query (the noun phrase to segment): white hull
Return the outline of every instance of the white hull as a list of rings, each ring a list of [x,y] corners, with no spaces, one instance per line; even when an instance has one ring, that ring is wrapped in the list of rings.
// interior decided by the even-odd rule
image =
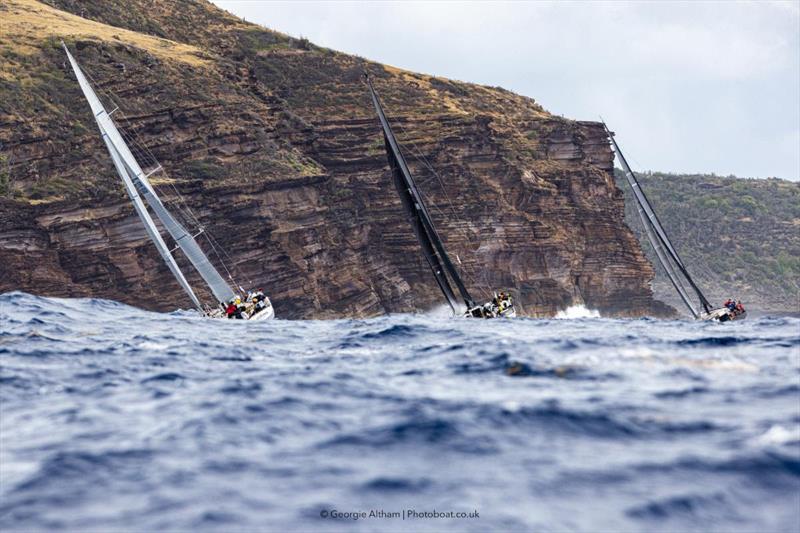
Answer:
[[[267,306],[263,309],[257,312],[248,318],[249,321],[257,321],[273,319],[275,316],[274,310],[271,304],[267,300]]]
[[[247,312],[243,312],[243,318],[241,319],[231,318],[230,320],[260,321],[273,319],[275,316],[274,309],[268,297],[265,301],[266,306],[249,316]],[[219,309],[209,312],[205,316],[209,318],[222,319],[227,319],[226,313]]]
[[[516,312],[514,307],[513,306],[499,313],[499,317],[506,318],[516,318]]]
[[[746,311],[741,313],[735,314],[725,306],[700,315],[696,320],[705,321],[727,322],[737,320],[744,320],[747,315]]]

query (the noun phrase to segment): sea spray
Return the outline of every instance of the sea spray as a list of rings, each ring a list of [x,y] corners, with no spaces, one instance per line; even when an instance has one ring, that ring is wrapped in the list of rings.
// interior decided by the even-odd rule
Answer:
[[[558,312],[554,318],[559,319],[569,319],[592,318],[600,318],[600,314],[599,311],[586,308],[584,305],[574,305]]]

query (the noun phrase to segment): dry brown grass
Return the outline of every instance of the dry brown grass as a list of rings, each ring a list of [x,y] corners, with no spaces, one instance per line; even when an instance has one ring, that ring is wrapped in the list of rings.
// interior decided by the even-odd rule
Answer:
[[[179,61],[197,67],[204,67],[210,63],[203,58],[201,50],[192,46],[99,23],[51,7],[34,0],[3,0],[0,10],[0,46],[11,50],[18,55],[33,55],[42,47],[42,42],[50,38],[67,39],[80,38],[108,42],[118,42],[145,50],[161,59]],[[3,60],[0,64],[0,76],[7,78],[13,77],[13,62]]]

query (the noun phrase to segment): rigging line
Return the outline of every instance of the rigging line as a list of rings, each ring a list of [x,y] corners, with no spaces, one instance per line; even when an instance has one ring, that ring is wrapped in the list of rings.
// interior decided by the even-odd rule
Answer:
[[[645,207],[650,209],[653,217],[647,216],[653,219],[654,225],[658,238],[670,252],[679,270],[683,274],[687,281],[694,290],[706,312],[709,312],[711,305],[694,281],[686,268],[677,251],[673,247],[665,232],[657,214],[646,194],[639,184],[638,179],[628,165],[625,157],[619,149],[612,135],[611,139],[621,163],[626,171],[626,177],[634,182],[630,184],[632,188],[637,188],[641,196],[641,201],[637,196],[637,200],[641,206],[643,200]]]
[[[426,167],[428,168],[439,183],[441,189],[445,196],[449,207],[453,214],[453,216],[463,223],[463,221],[454,206],[454,204],[440,175],[424,154],[413,142],[409,140],[409,143],[412,149],[418,156]],[[402,131],[406,134],[406,131],[402,124],[403,123],[398,123]]]
[[[236,280],[228,265],[219,252],[221,250],[232,264],[232,268],[237,272],[237,275],[248,280],[248,284],[252,285],[252,281],[244,275],[222,245],[216,239],[213,235],[201,222],[189,205],[184,196],[183,197],[172,182],[168,183],[177,196],[177,201],[183,204],[186,209],[181,209],[177,206],[180,213],[186,217],[189,224],[204,229],[203,235],[211,248],[219,263],[225,271],[228,277],[235,285],[239,285]]]
[[[196,229],[203,227],[199,219],[190,208],[187,201],[177,188],[164,167],[160,163],[153,153],[136,140],[136,138],[122,130],[125,138],[129,140],[133,145],[139,147],[140,151],[144,149],[151,160],[150,164],[156,166],[152,173],[159,169],[163,172],[168,181],[167,182],[174,192],[174,198],[170,198],[164,194],[163,186],[151,184],[157,191],[166,197],[164,202],[169,202],[181,217],[183,219],[183,223],[192,226]]]
[[[239,267],[238,263],[230,255],[225,248],[221,246],[213,235],[209,233],[207,236],[212,242],[213,247],[215,242],[216,245],[222,252],[228,260],[232,266],[232,268],[236,274],[242,278],[251,286],[253,285],[252,278],[244,273],[243,269]],[[232,281],[234,279],[231,277]],[[226,268],[227,271],[227,265]]]
[[[481,240],[480,236],[476,239],[471,236],[467,229],[468,225],[464,221],[457,212],[440,176],[435,169],[421,151],[417,150],[413,143],[409,142],[411,149],[417,151],[420,157],[414,157],[430,170],[434,177],[438,180],[440,187],[444,192],[448,202],[448,206],[459,223],[458,226],[465,235],[465,240],[468,244],[480,246]],[[480,279],[474,272],[472,266],[461,261],[458,255],[462,273],[466,277],[470,278],[474,286],[485,295],[491,295],[491,291],[486,289],[489,285],[488,279],[489,275],[488,269],[485,264],[480,273]],[[359,109],[370,105],[366,103],[369,99],[366,94],[361,91],[348,93],[349,103]],[[427,204],[433,206],[441,216],[447,218],[438,206],[428,201],[427,196],[425,200]],[[397,122],[400,128],[407,137],[408,135],[401,122]],[[424,196],[424,194],[418,185],[419,193]],[[371,115],[367,115],[362,118],[368,120]]]
[[[138,150],[139,157],[145,161],[145,166],[159,166],[160,163],[152,151],[145,145],[136,132],[134,123],[125,113],[123,106],[121,104],[121,99],[117,99],[115,94],[111,89],[107,89],[92,76],[90,72],[83,68],[82,69],[87,76],[106,98],[114,105],[116,114],[120,119],[112,118],[126,141],[136,149]],[[122,125],[123,121],[125,124],[124,128]]]
[[[353,95],[348,93],[347,97],[353,105],[354,104],[357,108],[363,107],[365,103],[363,100],[360,100]],[[441,185],[441,180],[438,176],[433,168],[427,160],[426,160],[425,164],[430,168],[433,173],[437,178]],[[465,274],[464,270],[464,263],[460,261],[460,256],[459,259],[459,263],[462,267],[461,271],[463,277],[468,277],[463,275]],[[433,206],[445,219],[447,218],[437,206]],[[477,283],[473,283],[473,285],[478,287],[481,292],[485,292],[483,288]],[[331,83],[335,84],[337,80],[330,76]],[[467,234],[466,240],[471,243],[471,240]],[[471,281],[475,282],[474,277],[470,276]],[[452,210],[452,201],[450,206]],[[457,214],[455,218],[459,219]],[[431,202],[427,202],[428,205]],[[357,94],[361,94],[360,92]]]
[[[112,91],[104,89],[87,71],[87,75],[92,82],[115,107],[120,120],[112,119],[119,126],[119,122],[123,121],[129,126],[125,128],[117,127],[125,140],[138,151],[139,158],[143,160],[150,158],[149,164],[159,167],[169,179],[169,176],[152,151],[138,139],[132,122],[124,112],[121,102],[115,99]],[[184,208],[173,205],[184,220],[185,224],[188,220],[190,226],[194,225],[196,229],[202,226],[184,198],[177,189],[172,181],[168,181]],[[223,252],[230,260],[230,256],[225,250],[208,231],[202,231],[231,281],[235,282],[227,266],[218,253],[217,248],[221,248]],[[153,186],[158,191],[160,187]]]
[[[456,255],[459,261],[460,268],[462,277],[466,278],[472,282],[473,286],[477,288],[482,293],[484,297],[492,293],[487,289],[479,281],[478,275],[475,272],[470,265],[461,261],[460,256]],[[424,192],[420,190],[419,192],[426,204],[432,207],[435,211],[439,213],[443,219],[447,219],[446,214],[440,210],[437,206],[430,203]],[[486,275],[486,271],[482,270],[485,279]]]
[[[439,174],[421,150],[417,148],[413,141],[409,140],[408,142],[413,152],[415,152],[421,159],[423,163],[431,172],[438,181],[441,189],[444,194],[450,208],[456,218],[460,220],[460,218],[449,195],[442,179]],[[408,135],[401,122],[397,122],[400,128],[407,137]]]
[[[156,168],[162,168],[154,154],[143,142],[139,142],[138,137],[130,119],[123,112],[119,113],[120,119],[129,125],[129,128],[120,128],[121,134],[124,134],[123,139],[127,138],[127,142],[137,150],[139,157],[143,160],[148,159],[152,161]],[[185,199],[180,193],[171,181],[168,182],[176,194],[178,201],[183,202],[184,210],[178,205],[173,205],[184,220],[184,223],[193,219],[196,226],[203,228],[198,218],[191,209]],[[203,232],[207,240],[228,275],[229,279],[235,284],[237,283],[233,278],[230,271],[225,263],[219,255],[219,248],[230,260],[230,256],[227,252],[209,232]],[[121,106],[109,92],[101,89],[107,99],[113,103],[118,110]],[[92,78],[95,85],[99,87],[101,85],[97,81]],[[238,267],[235,263],[233,267]],[[125,129],[131,130],[126,132]]]
[[[472,245],[476,244],[480,247],[480,239],[476,243],[467,229],[468,225],[458,213],[440,175],[432,165],[421,150],[416,147],[413,141],[406,141],[410,146],[412,155],[415,151],[417,155],[416,159],[422,162],[438,181],[452,215],[457,221],[461,233],[468,245]],[[484,296],[491,294],[491,291],[485,287],[481,287],[478,283],[473,271],[473,280],[478,288],[483,291]],[[446,220],[447,216],[436,204],[429,202],[439,213]],[[489,278],[486,265],[481,270],[485,281]],[[410,137],[402,124],[398,122],[399,127],[407,137]],[[460,261],[462,273],[466,271],[466,266]],[[420,193],[424,195],[424,192],[420,189]]]
[[[448,217],[437,205],[433,203],[417,185],[417,191],[425,205],[431,207],[438,212],[445,221],[447,221]],[[459,259],[460,271],[461,277],[470,277],[473,282],[477,281],[472,276],[468,276],[470,273],[466,271],[465,265],[461,261],[459,256],[457,256]],[[464,224],[460,220],[458,216],[455,216],[458,222]],[[477,283],[473,283],[474,286],[478,286],[481,291],[483,292]],[[469,238],[464,239],[469,242]]]
[[[469,278],[473,285],[486,297],[490,295],[492,291],[487,288],[488,284],[485,280],[489,277],[485,265],[481,272],[484,282],[480,283],[478,274],[474,271],[472,266],[461,261],[460,256],[457,256],[459,260],[460,270],[463,277]],[[469,245],[474,244],[474,241],[470,236],[467,230],[467,225],[463,219],[459,217],[448,197],[449,205],[451,212],[456,220],[456,230],[464,236],[465,242]],[[430,201],[429,196],[418,186],[419,192],[428,206],[432,207],[445,221],[449,218],[447,214],[439,208],[437,204]],[[437,176],[440,185],[444,191],[443,181]],[[428,164],[428,168],[436,175],[435,170]],[[480,245],[480,240],[477,244]]]
[[[226,264],[222,259],[213,243],[211,239],[206,235],[206,239],[215,255],[219,261],[222,265],[227,275],[229,280],[238,286]]]

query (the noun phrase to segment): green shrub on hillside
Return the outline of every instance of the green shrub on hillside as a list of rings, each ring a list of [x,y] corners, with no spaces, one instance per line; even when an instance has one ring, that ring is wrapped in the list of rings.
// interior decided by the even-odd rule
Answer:
[[[710,300],[714,303],[729,296],[742,298],[754,307],[769,310],[787,310],[800,311],[800,183],[774,179],[746,179],[708,175],[680,175],[657,173],[643,173],[638,175],[641,184],[687,267]],[[647,256],[656,264],[656,257],[644,234],[630,189],[619,170],[616,178],[626,197],[626,221],[637,235]],[[654,287],[658,297],[676,303],[675,296],[663,271],[658,267]]]

